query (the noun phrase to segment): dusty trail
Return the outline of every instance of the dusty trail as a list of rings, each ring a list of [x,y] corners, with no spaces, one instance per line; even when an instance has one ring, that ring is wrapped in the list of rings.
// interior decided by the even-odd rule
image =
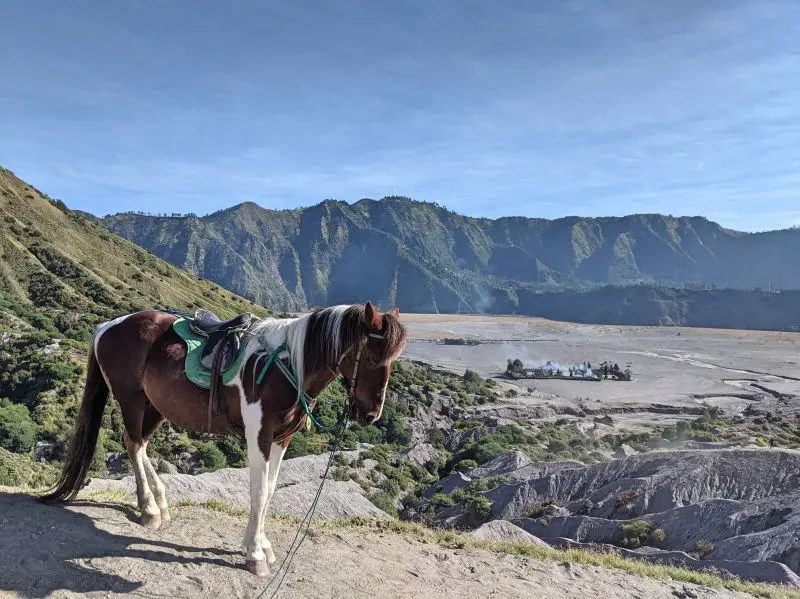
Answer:
[[[41,506],[26,495],[0,492],[0,598],[116,597],[256,598],[266,583],[241,570],[242,558],[238,550],[245,524],[229,516],[194,507],[176,508],[174,520],[160,531],[150,533],[131,521],[134,512],[126,506],[85,502],[66,508]],[[673,599],[687,589],[699,598],[735,599],[750,595],[674,582],[660,582],[594,566],[539,561],[475,550],[445,549],[393,534],[344,529],[313,534],[301,548],[278,596],[285,599],[394,597],[399,598],[476,598],[581,599],[600,597],[607,599]],[[285,521],[269,521],[267,530],[280,560],[294,533],[295,525]]]

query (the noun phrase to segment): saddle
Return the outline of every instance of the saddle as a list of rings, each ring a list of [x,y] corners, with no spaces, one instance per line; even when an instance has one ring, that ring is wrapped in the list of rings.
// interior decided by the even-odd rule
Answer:
[[[208,309],[198,309],[189,325],[192,332],[207,339],[201,355],[200,362],[203,367],[210,371],[213,378],[215,362],[219,359],[219,373],[228,369],[236,358],[241,347],[241,341],[243,334],[249,327],[252,321],[252,315],[247,313],[239,315],[227,321],[223,321]]]
[[[200,357],[200,365],[209,371],[211,380],[208,414],[208,426],[211,430],[211,416],[222,413],[227,414],[226,406],[221,393],[222,375],[236,360],[239,356],[242,344],[242,338],[249,328],[253,320],[253,315],[247,313],[241,314],[227,321],[223,321],[211,311],[206,309],[199,309],[195,313],[189,324],[191,331],[199,336],[207,338]]]

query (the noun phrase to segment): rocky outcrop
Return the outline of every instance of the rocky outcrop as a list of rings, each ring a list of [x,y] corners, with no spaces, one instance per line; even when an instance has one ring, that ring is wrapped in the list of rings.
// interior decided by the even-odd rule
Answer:
[[[534,466],[526,478],[496,489],[490,497],[494,504],[493,515],[498,518],[517,518],[533,505],[544,500],[554,501],[575,513],[583,509],[588,500],[592,506],[586,515],[610,519],[630,519],[646,514],[657,513],[713,499],[752,501],[790,493],[800,489],[800,452],[788,450],[742,450],[730,449],[717,451],[681,451],[649,453],[589,466],[560,464],[558,470],[547,472],[548,465]],[[523,470],[517,470],[513,475],[518,478]]]
[[[448,493],[457,488],[468,488],[474,478],[486,481],[502,476],[506,481],[481,494],[492,502],[488,519],[511,521],[538,538],[557,537],[585,543],[600,544],[620,543],[620,526],[633,520],[647,520],[664,532],[663,548],[691,553],[699,541],[713,548],[703,562],[777,562],[800,574],[800,452],[780,449],[726,449],[721,450],[653,452],[588,466],[573,461],[538,463],[517,452],[504,455],[464,474],[454,474],[438,482],[423,496],[431,497],[434,492]],[[463,525],[471,521],[462,517],[467,507],[456,505],[438,509],[433,519],[445,525]]]
[[[200,502],[213,500],[249,510],[249,469],[227,468],[213,472],[196,475],[178,474],[164,474],[160,475],[166,487],[168,500],[173,502],[181,499]],[[278,480],[278,486],[267,513],[304,517],[318,489],[328,461],[328,454],[285,460],[282,464]],[[365,497],[363,489],[353,481],[341,481],[327,480],[319,500],[316,516],[325,519],[362,515],[381,517],[389,517],[386,513],[375,506]],[[116,489],[135,494],[135,483],[132,475],[117,480],[101,479],[92,479],[84,489],[89,492],[110,489]],[[341,452],[348,458],[357,458],[359,451]]]
[[[470,470],[467,474],[473,478],[489,478],[502,476],[519,481],[524,481],[541,478],[556,472],[578,468],[584,468],[585,464],[576,460],[568,460],[548,462],[534,462],[524,453],[516,451],[499,456],[479,467]]]
[[[710,543],[715,547],[707,558],[742,561],[779,561],[800,572],[800,491],[786,495],[751,501],[738,501],[715,499],[658,513],[646,514],[641,517],[664,531],[668,548],[691,551],[699,540]],[[627,521],[587,516],[570,515],[532,519],[524,519],[517,521],[525,530],[537,536],[565,537],[585,542],[612,543],[619,538],[619,527]]]
[[[402,456],[407,460],[420,466],[424,466],[433,459],[439,453],[435,446],[429,443],[420,443],[415,445]]]
[[[550,547],[547,543],[534,536],[512,523],[504,520],[496,520],[485,523],[477,529],[469,533],[473,537],[485,540],[501,542],[520,542],[538,546],[543,548]]]
[[[643,548],[639,550],[631,550],[604,544],[583,543],[563,538],[553,537],[538,540],[547,545],[559,548],[584,548],[614,553],[630,559],[636,559],[648,562],[676,566],[697,571],[706,571],[713,570],[730,573],[744,580],[780,584],[800,589],[800,577],[786,565],[780,562],[768,561],[759,562],[709,559],[696,559],[684,552],[678,551],[664,551],[652,548]]]

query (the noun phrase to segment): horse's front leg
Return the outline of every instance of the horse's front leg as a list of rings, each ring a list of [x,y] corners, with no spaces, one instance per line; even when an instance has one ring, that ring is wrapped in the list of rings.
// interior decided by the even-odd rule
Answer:
[[[263,517],[269,498],[269,454],[265,455],[263,447],[269,452],[272,435],[261,434],[262,423],[260,402],[246,406],[243,411],[250,475],[250,516],[245,532],[243,546],[248,571],[261,577],[267,576],[269,572],[267,560],[263,545],[263,535],[262,528]],[[266,443],[259,443],[260,436]],[[263,439],[264,436],[269,436],[269,440]],[[268,552],[273,553],[268,545]]]
[[[277,480],[280,467],[286,449],[285,445],[273,443],[270,450],[268,465],[268,498],[264,505],[260,521],[262,528],[267,510],[277,487]],[[264,550],[268,564],[274,563],[276,558],[270,542],[262,530],[261,537],[262,549]]]

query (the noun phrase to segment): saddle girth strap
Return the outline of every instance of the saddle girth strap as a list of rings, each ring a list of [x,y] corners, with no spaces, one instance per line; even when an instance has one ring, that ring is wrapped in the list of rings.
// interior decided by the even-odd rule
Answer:
[[[230,419],[227,408],[227,402],[223,390],[221,367],[224,355],[223,340],[220,344],[215,354],[211,372],[211,384],[209,390],[209,396],[207,422],[208,432],[212,433],[212,416],[220,413],[224,413],[229,425],[233,430],[233,425]]]

